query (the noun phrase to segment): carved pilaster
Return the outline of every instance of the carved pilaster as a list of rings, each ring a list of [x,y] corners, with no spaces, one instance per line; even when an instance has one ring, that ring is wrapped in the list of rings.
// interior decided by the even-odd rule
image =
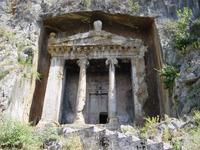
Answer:
[[[53,57],[51,60],[51,62],[48,79],[45,96],[44,101],[42,114],[42,118],[40,122],[40,124],[45,123],[58,123],[59,119],[60,108],[62,97],[63,79],[64,74],[64,70],[65,60],[61,58],[57,57]]]
[[[143,108],[143,106],[148,96],[147,88],[145,80],[145,73],[144,75],[145,70],[145,66],[143,56],[142,58],[138,57],[135,57],[131,59],[131,65],[132,81],[133,97],[134,101],[135,121],[139,123],[141,122],[144,115]]]

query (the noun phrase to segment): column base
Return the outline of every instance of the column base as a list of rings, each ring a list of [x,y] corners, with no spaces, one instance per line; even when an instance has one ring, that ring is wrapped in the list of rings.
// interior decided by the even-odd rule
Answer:
[[[85,123],[84,117],[82,113],[82,112],[78,113],[77,112],[76,120],[75,118],[74,124],[80,124],[84,125]]]
[[[119,130],[120,128],[119,120],[118,117],[111,117],[113,118],[109,118],[109,123],[107,124],[107,128],[110,130]]]

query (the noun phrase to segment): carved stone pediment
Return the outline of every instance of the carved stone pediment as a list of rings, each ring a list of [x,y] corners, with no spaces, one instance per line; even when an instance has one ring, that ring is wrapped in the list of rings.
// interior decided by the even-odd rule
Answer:
[[[103,31],[91,31],[84,33],[79,33],[75,35],[70,36],[66,38],[60,38],[56,39],[55,43],[51,43],[57,45],[64,44],[70,46],[79,46],[94,45],[92,46],[99,45],[105,46],[108,45],[122,45],[126,47],[137,47],[142,44],[142,41],[138,39],[134,39],[129,37],[125,37],[110,33],[102,30]]]
[[[125,55],[125,52],[128,56],[130,52],[133,53],[139,53],[143,53],[147,49],[144,46],[143,41],[139,39],[135,39],[131,37],[125,37],[101,30],[101,22],[96,21],[94,24],[94,30],[88,31],[90,32],[80,33],[70,36],[67,37],[59,35],[58,36],[54,33],[51,33],[49,39],[48,46],[48,50],[50,54],[55,56],[55,55],[59,56],[63,55],[67,56],[72,55],[70,56],[79,55],[89,55],[94,54],[96,55],[97,53],[101,55],[99,52],[104,53],[106,52],[110,54],[119,55],[124,53]]]

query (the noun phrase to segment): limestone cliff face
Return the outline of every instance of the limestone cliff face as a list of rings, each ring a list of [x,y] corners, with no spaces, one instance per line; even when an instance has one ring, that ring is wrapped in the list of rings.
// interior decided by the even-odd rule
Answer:
[[[169,38],[163,27],[168,19],[177,19],[176,12],[177,9],[182,8],[186,6],[192,9],[195,18],[200,15],[200,0],[138,0],[138,6],[133,1],[127,0],[60,0],[46,0],[40,1],[34,0],[30,1],[22,0],[15,1],[11,3],[5,0],[0,0],[0,112],[5,112],[16,118],[23,120],[28,120],[30,107],[31,107],[31,102],[35,85],[35,81],[39,76],[37,73],[37,68],[39,43],[41,38],[40,35],[43,29],[41,28],[42,20],[50,17],[62,15],[70,12],[87,11],[101,11],[114,14],[118,13],[127,14],[138,16],[146,16],[155,17],[156,23],[160,38],[163,54],[164,62],[176,62],[176,54],[169,44]],[[185,77],[190,72],[184,72],[185,65],[189,62],[184,61],[181,69]],[[193,55],[198,60],[200,55],[196,56],[191,53],[192,57],[188,56],[189,61],[193,59]],[[183,96],[179,91],[176,98],[178,99]],[[195,76],[200,77],[199,68]],[[195,67],[193,71],[197,71]],[[195,81],[194,84],[198,84]]]

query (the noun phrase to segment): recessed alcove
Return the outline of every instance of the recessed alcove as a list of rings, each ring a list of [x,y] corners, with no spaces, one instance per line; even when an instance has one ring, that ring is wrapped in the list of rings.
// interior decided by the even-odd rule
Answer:
[[[102,123],[102,124],[106,123],[105,120],[108,121],[106,118],[108,118],[108,99],[109,77],[109,68],[106,64],[106,59],[94,59],[89,61],[90,63],[87,68],[87,91],[86,104],[84,110],[84,116],[86,123],[91,124],[97,124]],[[131,84],[131,74],[130,70],[131,70],[130,60],[121,59],[123,60],[118,59],[118,64],[116,68],[116,73],[117,101],[118,105],[117,106],[117,115],[119,116],[119,120],[121,124],[133,123],[134,107],[132,99]],[[67,60],[65,69],[66,68],[64,88],[64,94],[61,106],[61,111],[60,113],[61,117],[60,124],[68,124],[73,123],[76,115],[76,103],[79,75],[79,68],[77,64],[77,60]]]
[[[124,37],[125,38],[141,39],[143,41],[143,45],[147,47],[144,57],[145,71],[140,74],[145,77],[144,81],[147,87],[147,97],[142,106],[142,111],[144,112],[144,116],[151,116],[162,115],[165,111],[165,102],[163,90],[158,74],[154,68],[160,69],[162,62],[162,55],[160,49],[159,39],[154,21],[154,18],[133,16],[122,14],[111,14],[99,11],[94,11],[92,12],[77,12],[51,18],[45,18],[43,21],[43,25],[41,28],[41,32],[39,44],[40,46],[38,65],[38,72],[43,75],[42,81],[37,81],[30,114],[30,119],[35,125],[41,119],[43,108],[49,73],[50,63],[51,57],[48,52],[48,37],[53,31],[59,37],[68,37],[76,34],[88,32],[93,29],[93,22],[96,20],[101,20],[103,25],[102,30],[108,33]],[[135,113],[134,106],[134,98],[132,90],[131,65],[130,60],[119,58],[117,58],[118,62],[116,66],[116,87],[117,103],[117,113],[121,124],[128,124],[134,122],[134,117]],[[76,115],[76,96],[78,88],[79,68],[77,64],[77,58],[71,58],[66,61],[66,68],[64,92],[63,101],[61,102],[60,121],[61,124],[69,123],[73,123]],[[92,96],[95,100],[99,97],[88,91],[92,86],[91,80],[97,78],[103,85],[97,88],[100,91],[107,90],[101,96],[105,99],[109,96],[105,93],[108,91],[108,68],[105,64],[106,58],[102,59],[89,59],[89,64],[87,68],[87,101],[89,96]],[[92,123],[96,124],[105,122],[107,110],[105,109],[100,110],[100,108],[92,121],[87,109],[89,103],[87,102],[84,111],[84,116],[86,123]],[[71,102],[64,99],[70,99],[71,96]],[[92,93],[98,93],[98,90],[97,90]],[[68,92],[74,94],[65,94]]]

